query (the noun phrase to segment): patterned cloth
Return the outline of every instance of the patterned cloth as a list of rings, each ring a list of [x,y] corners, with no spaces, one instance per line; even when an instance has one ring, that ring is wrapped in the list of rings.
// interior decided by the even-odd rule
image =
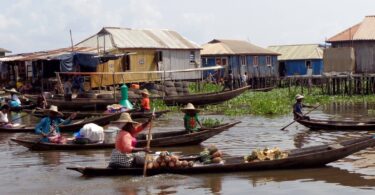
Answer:
[[[139,165],[143,165],[144,161],[144,155],[143,155],[139,153],[122,153],[116,149],[114,149],[111,154],[111,158],[110,160],[109,167],[113,168],[130,167],[134,167]]]

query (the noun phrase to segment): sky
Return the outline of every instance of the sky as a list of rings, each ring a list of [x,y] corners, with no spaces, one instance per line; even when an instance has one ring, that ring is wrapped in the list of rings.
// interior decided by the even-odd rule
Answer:
[[[37,0],[0,0],[0,47],[10,50],[14,53],[21,53],[61,48],[70,46],[70,40],[69,29],[73,35],[73,42],[77,43],[99,31],[102,27],[109,26],[149,29],[167,29],[174,30],[190,40],[200,44],[205,43],[215,38],[246,40],[254,44],[264,47],[271,45],[312,43],[323,43],[328,38],[359,22],[367,15],[375,15],[375,0],[369,0]]]

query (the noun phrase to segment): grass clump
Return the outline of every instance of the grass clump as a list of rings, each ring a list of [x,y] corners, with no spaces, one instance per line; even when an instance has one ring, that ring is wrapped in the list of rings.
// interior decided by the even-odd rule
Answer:
[[[223,120],[221,120],[214,118],[202,118],[202,126],[207,128],[211,128],[216,127],[222,124]]]
[[[205,93],[209,93],[222,91],[223,87],[223,86],[211,83],[208,83],[204,82],[200,84],[201,86],[200,91],[197,83],[191,83],[189,86],[189,92],[192,94]]]

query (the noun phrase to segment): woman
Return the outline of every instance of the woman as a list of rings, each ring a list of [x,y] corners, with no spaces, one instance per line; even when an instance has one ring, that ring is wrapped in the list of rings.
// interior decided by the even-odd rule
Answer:
[[[143,89],[145,90],[142,90],[141,95],[142,93],[141,107],[140,111],[143,112],[150,112],[150,102],[149,95],[150,95],[147,89]]]
[[[115,148],[112,152],[109,167],[113,168],[128,167],[140,167],[144,165],[144,156],[137,152],[145,151],[143,152],[149,152],[149,148],[137,148],[136,145],[137,142],[136,137],[138,133],[145,129],[151,121],[151,117],[146,123],[140,124],[132,120],[129,113],[122,113],[119,120],[110,123],[112,124],[110,125],[118,127],[121,130],[117,136],[115,144]]]
[[[59,126],[61,125],[65,125],[70,123],[72,119],[74,119],[77,113],[73,113],[68,119],[64,120],[60,117],[64,115],[62,113],[58,111],[58,107],[51,104],[50,109],[47,110],[48,114],[48,116],[44,118],[37,124],[35,129],[35,133],[43,136],[42,142],[61,143],[65,143],[66,141],[60,134]]]
[[[3,126],[8,127],[12,127],[13,125],[10,121],[9,123],[8,114],[10,112],[10,108],[9,105],[3,105],[0,109],[0,125]]]
[[[196,132],[199,130],[198,126],[198,124],[201,128],[202,126],[199,119],[198,112],[201,110],[196,109],[192,103],[188,103],[181,111],[185,113],[184,120],[184,126],[187,131],[192,132]]]
[[[11,94],[11,98],[9,102],[10,107],[19,107],[21,106],[21,102],[18,96],[17,95],[17,94],[21,94],[14,88],[10,89],[12,90],[4,90],[10,93]]]

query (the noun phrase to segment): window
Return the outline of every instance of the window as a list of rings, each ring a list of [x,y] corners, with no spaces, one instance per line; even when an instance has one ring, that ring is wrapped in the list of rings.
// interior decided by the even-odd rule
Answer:
[[[130,69],[130,59],[129,55],[125,55],[122,59],[122,68],[123,72],[131,70]]]
[[[271,60],[271,56],[266,56],[266,64],[267,66],[271,66],[272,64]]]
[[[190,58],[190,63],[193,64],[195,64],[196,63],[195,58],[195,51],[191,51],[190,53],[189,60]]]
[[[222,65],[222,61],[221,58],[216,58],[216,65]]]
[[[220,64],[224,66],[227,65],[227,58],[222,58],[222,63]]]
[[[246,65],[246,56],[240,56],[240,64],[242,65]]]
[[[159,51],[156,53],[157,57],[157,62],[162,62],[163,60],[163,55],[162,51]]]
[[[259,61],[258,56],[253,56],[253,66],[258,66],[259,65]]]

